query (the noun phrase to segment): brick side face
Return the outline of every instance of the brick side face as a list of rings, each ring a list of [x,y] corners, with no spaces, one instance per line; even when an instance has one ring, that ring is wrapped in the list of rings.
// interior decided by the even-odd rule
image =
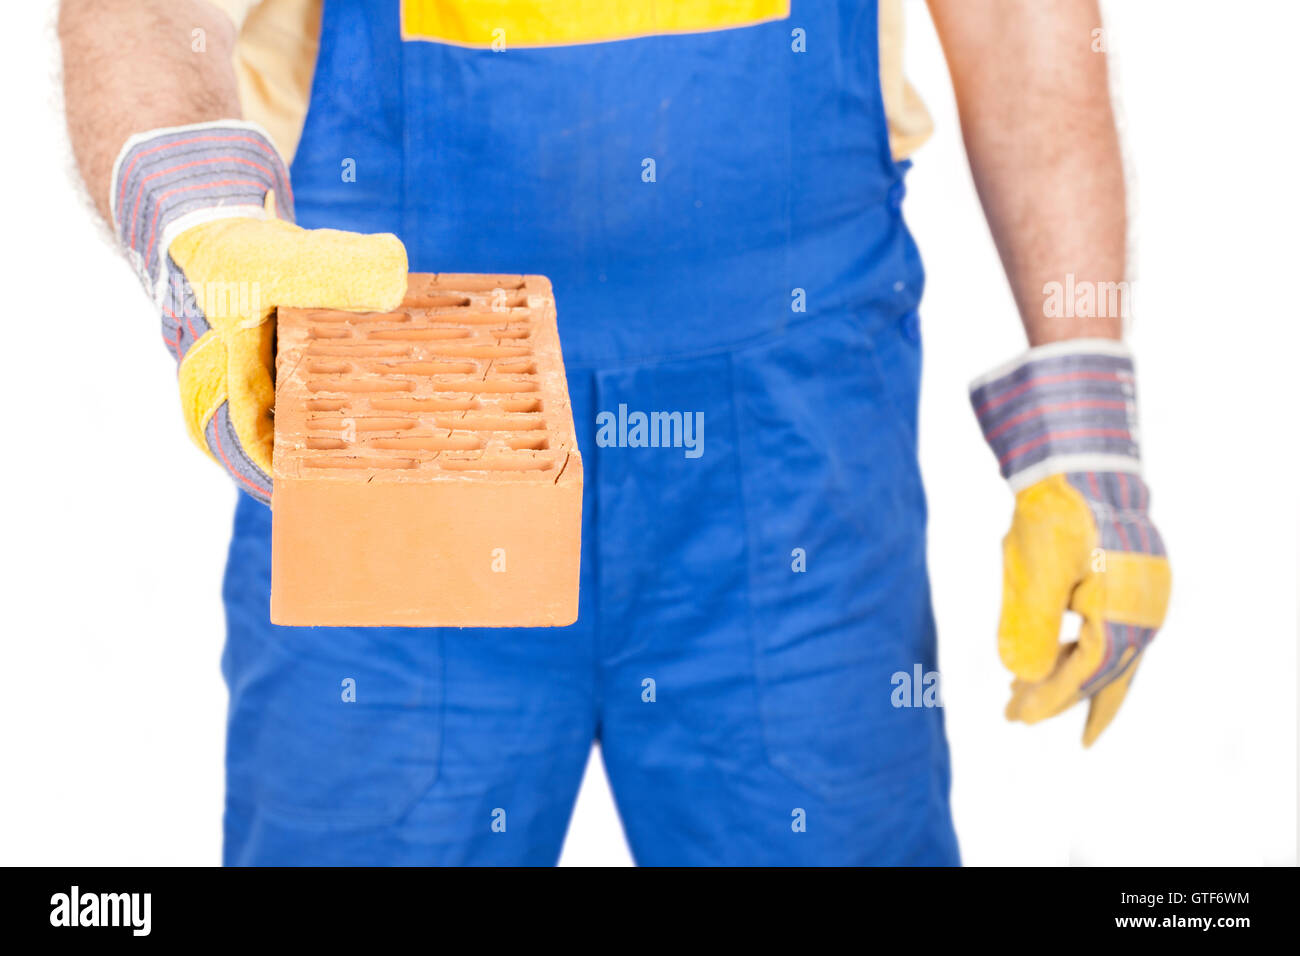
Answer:
[[[567,624],[576,619],[582,475],[556,325],[555,304],[549,281],[540,276],[411,275],[402,307],[388,315],[282,309],[278,315],[273,510],[272,620],[277,624],[527,626]]]

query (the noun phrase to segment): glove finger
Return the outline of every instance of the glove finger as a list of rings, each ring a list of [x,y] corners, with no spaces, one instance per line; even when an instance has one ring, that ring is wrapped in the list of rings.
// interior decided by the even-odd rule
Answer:
[[[268,472],[259,466],[245,448],[233,425],[230,404],[225,402],[219,406],[209,422],[204,434],[210,453],[235,480],[238,486],[257,500],[269,505],[271,500],[272,480]]]
[[[1025,680],[1017,677],[1011,684],[1011,696],[1005,708],[1004,713],[1007,720],[1012,721],[1023,720],[1022,714],[1026,712],[1026,704],[1034,701],[1034,692],[1044,682]],[[1051,673],[1056,673],[1074,650],[1074,641],[1067,644],[1060,645],[1058,657]]]
[[[1003,597],[998,633],[999,654],[1003,664],[1019,678],[1030,681],[1042,680],[1051,672],[1061,650],[1060,639],[1061,620],[1068,600],[1069,582],[1052,574],[1042,561],[1036,560],[1031,542],[1026,542],[1019,529],[1013,528],[1003,542]]]
[[[391,311],[399,305],[406,291],[407,260],[404,245],[391,234],[367,235],[328,229],[307,230],[277,219],[232,218],[205,223],[182,233],[171,242],[170,255],[184,273],[204,314],[213,325],[255,318],[274,306],[338,309],[356,311]]]
[[[207,429],[218,408],[227,400],[226,377],[229,362],[225,339],[216,331],[208,329],[185,353],[179,365],[178,378],[183,418],[191,440],[210,456],[219,461],[206,436]]]
[[[180,365],[178,378],[183,416],[192,441],[232,475],[243,490],[264,501],[270,501],[273,427],[270,411],[274,399],[270,368],[274,328],[270,322],[245,329],[210,328],[186,353]]]
[[[1085,505],[1075,491],[1064,484],[1062,476],[1053,476],[1018,492],[1013,523],[1003,543],[1003,600],[999,631],[999,652],[1003,663],[1020,679],[1032,682],[1045,680],[1061,666],[1060,645],[1061,622],[1073,589],[1084,573],[1092,524]]]
[[[1097,671],[1106,654],[1107,636],[1105,621],[1085,611],[1078,639],[1063,650],[1050,674],[1041,681],[1022,681],[1020,687],[1013,686],[1013,698],[1008,707],[1008,719],[1016,719],[1032,724],[1056,715],[1074,704],[1083,697],[1082,687]],[[1075,611],[1082,610],[1076,604]]]
[[[274,405],[273,365],[274,361],[274,326],[269,321],[254,326],[235,330],[228,336],[228,352],[227,385],[230,426],[243,452],[260,475],[249,475],[258,483],[271,473],[274,438],[274,424],[271,410]]]
[[[1012,696],[1004,710],[1008,720],[1034,724],[1057,715],[1080,700],[1076,675],[1077,668],[1070,668],[1067,663],[1043,681],[1035,682],[1016,680],[1012,685]],[[1071,650],[1068,655],[1071,660],[1077,658],[1077,651]]]
[[[390,311],[397,308],[405,295],[407,286],[407,257],[404,245],[392,234],[365,235],[329,229],[295,231],[296,242],[282,245],[271,239],[269,253],[269,304],[298,307],[323,307],[355,311]]]
[[[1141,659],[1141,651],[1131,647],[1124,652],[1116,673],[1110,681],[1093,695],[1083,735],[1083,746],[1090,747],[1113,720],[1126,696]]]

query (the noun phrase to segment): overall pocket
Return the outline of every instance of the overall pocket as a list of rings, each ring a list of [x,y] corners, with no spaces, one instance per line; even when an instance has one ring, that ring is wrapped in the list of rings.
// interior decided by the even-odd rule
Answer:
[[[925,564],[925,507],[913,443],[861,324],[850,315],[801,325],[781,339],[735,354],[736,398],[743,439],[741,462],[748,539],[751,626],[765,746],[770,763],[794,781],[825,796],[872,785],[886,774],[920,770],[932,749],[936,716],[894,706],[894,675],[934,668],[934,636]]]

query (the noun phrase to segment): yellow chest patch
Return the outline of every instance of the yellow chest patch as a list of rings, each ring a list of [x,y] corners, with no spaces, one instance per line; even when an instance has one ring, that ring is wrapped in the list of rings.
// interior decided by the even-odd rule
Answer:
[[[404,40],[422,40],[504,51],[513,47],[542,47],[604,42],[656,35],[713,31],[742,27],[789,17],[790,0],[402,0],[402,31]]]

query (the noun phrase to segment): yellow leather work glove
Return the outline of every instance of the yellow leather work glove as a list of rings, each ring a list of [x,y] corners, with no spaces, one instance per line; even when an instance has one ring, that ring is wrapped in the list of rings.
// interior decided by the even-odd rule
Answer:
[[[287,169],[264,133],[253,124],[228,121],[154,131],[129,139],[115,165],[112,207],[119,238],[163,315],[163,337],[177,357],[184,419],[191,438],[234,477],[242,489],[265,503],[270,500],[274,389],[274,314],[277,306],[332,308],[359,311],[390,311],[398,306],[406,290],[407,257],[402,243],[391,234],[365,235],[326,229],[306,230],[276,216],[276,201],[282,202],[281,215],[293,217]]]
[[[1084,699],[1091,701],[1082,741],[1089,747],[1113,719],[1127,693],[1142,656],[1164,620],[1172,578],[1162,539],[1148,516],[1149,492],[1139,473],[1133,364],[1126,347],[1114,340],[1072,340],[1034,348],[1019,359],[974,382],[970,396],[982,429],[1016,495],[1013,524],[1003,543],[1004,569],[1003,607],[997,640],[1002,661],[1015,675],[1006,717],[1031,724],[1059,713]],[[1077,640],[1063,645],[1059,637],[1065,610],[1079,614],[1083,622]]]

